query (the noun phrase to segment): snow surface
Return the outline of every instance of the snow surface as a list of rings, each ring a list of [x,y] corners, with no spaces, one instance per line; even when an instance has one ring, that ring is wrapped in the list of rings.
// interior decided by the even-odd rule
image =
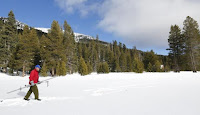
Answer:
[[[27,92],[28,88],[9,94],[5,93],[15,89],[28,83],[28,76],[24,77],[10,76],[0,73],[0,100],[4,99],[4,101],[0,103],[0,114],[3,115],[69,115],[200,115],[200,73],[185,72],[177,73],[169,72],[171,73],[145,73],[141,74],[131,73],[119,73],[99,74],[93,73],[87,76],[81,76],[78,74],[68,75],[64,77],[57,77],[49,81],[49,86],[45,83],[38,85],[41,101],[37,101],[33,100],[34,97],[32,93],[30,102],[24,101],[23,98]],[[44,80],[51,77],[40,77],[40,80]]]

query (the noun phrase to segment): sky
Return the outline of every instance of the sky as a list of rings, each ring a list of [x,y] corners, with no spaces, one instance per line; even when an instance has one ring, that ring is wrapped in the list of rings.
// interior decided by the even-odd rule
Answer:
[[[200,0],[2,0],[0,6],[0,16],[7,17],[9,11],[13,9],[16,19],[33,27],[39,27],[50,28],[53,20],[57,20],[62,26],[65,19],[70,24],[74,32],[80,33],[96,37],[97,33],[99,35],[99,39],[107,42],[111,42],[114,40],[124,43],[129,48],[135,46],[140,50],[147,51],[154,50],[158,54],[167,55],[168,42],[167,41],[169,34],[170,26],[176,24],[183,28],[183,22],[188,15],[194,18],[198,23],[200,18]]]

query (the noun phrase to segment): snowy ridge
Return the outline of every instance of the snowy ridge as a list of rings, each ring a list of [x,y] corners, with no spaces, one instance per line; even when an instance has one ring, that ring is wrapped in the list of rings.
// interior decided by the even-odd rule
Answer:
[[[74,33],[76,43],[77,41],[78,43],[80,39],[91,39],[89,40],[95,39],[95,38],[88,35],[86,35],[79,33]],[[26,24],[21,22],[17,20],[16,21],[17,29],[19,29],[23,30],[24,26],[28,24]],[[35,27],[34,28],[41,31],[45,33],[49,33],[47,32],[51,29],[49,28]],[[0,20],[3,20],[5,23],[7,20],[7,18],[3,17],[0,17]]]
[[[39,30],[45,33],[49,33],[47,32],[51,29],[49,28],[43,28],[35,27],[35,29]]]
[[[28,25],[17,20],[16,21],[17,29],[23,29],[25,25]],[[3,20],[4,24],[7,20],[7,18],[3,17],[0,17],[0,20]]]
[[[79,33],[74,33],[76,43],[77,41],[78,43],[80,39],[91,39],[89,40],[96,39],[88,35],[86,35]],[[51,29],[49,28],[47,28],[35,27],[35,29],[39,30],[45,33],[49,33],[47,32]]]

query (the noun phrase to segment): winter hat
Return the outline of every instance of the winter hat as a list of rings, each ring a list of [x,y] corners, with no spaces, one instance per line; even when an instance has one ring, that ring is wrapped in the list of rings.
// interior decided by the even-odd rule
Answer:
[[[40,69],[41,69],[40,65],[36,65],[35,67],[39,68]]]

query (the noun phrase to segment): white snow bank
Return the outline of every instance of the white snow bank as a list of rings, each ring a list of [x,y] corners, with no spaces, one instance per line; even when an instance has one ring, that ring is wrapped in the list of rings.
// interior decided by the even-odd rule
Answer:
[[[10,94],[6,94],[6,92],[13,90],[28,83],[28,76],[24,77],[10,76],[0,73],[0,99],[6,99],[2,102],[0,102],[0,113],[3,115],[11,115],[15,114],[24,115],[34,115],[36,114],[41,115],[45,114],[50,115],[58,114],[57,115],[124,115],[200,115],[200,108],[200,73],[185,72],[177,73],[170,72],[168,73],[145,73],[141,74],[131,73],[121,73],[99,74],[93,73],[87,76],[81,76],[78,74],[68,75],[64,77],[58,77],[49,81],[49,88],[46,83],[38,85],[40,96],[42,100],[41,102],[35,101],[32,93],[31,97],[29,102],[22,100],[28,90],[27,88]],[[51,77],[40,77],[40,80],[44,80]]]

